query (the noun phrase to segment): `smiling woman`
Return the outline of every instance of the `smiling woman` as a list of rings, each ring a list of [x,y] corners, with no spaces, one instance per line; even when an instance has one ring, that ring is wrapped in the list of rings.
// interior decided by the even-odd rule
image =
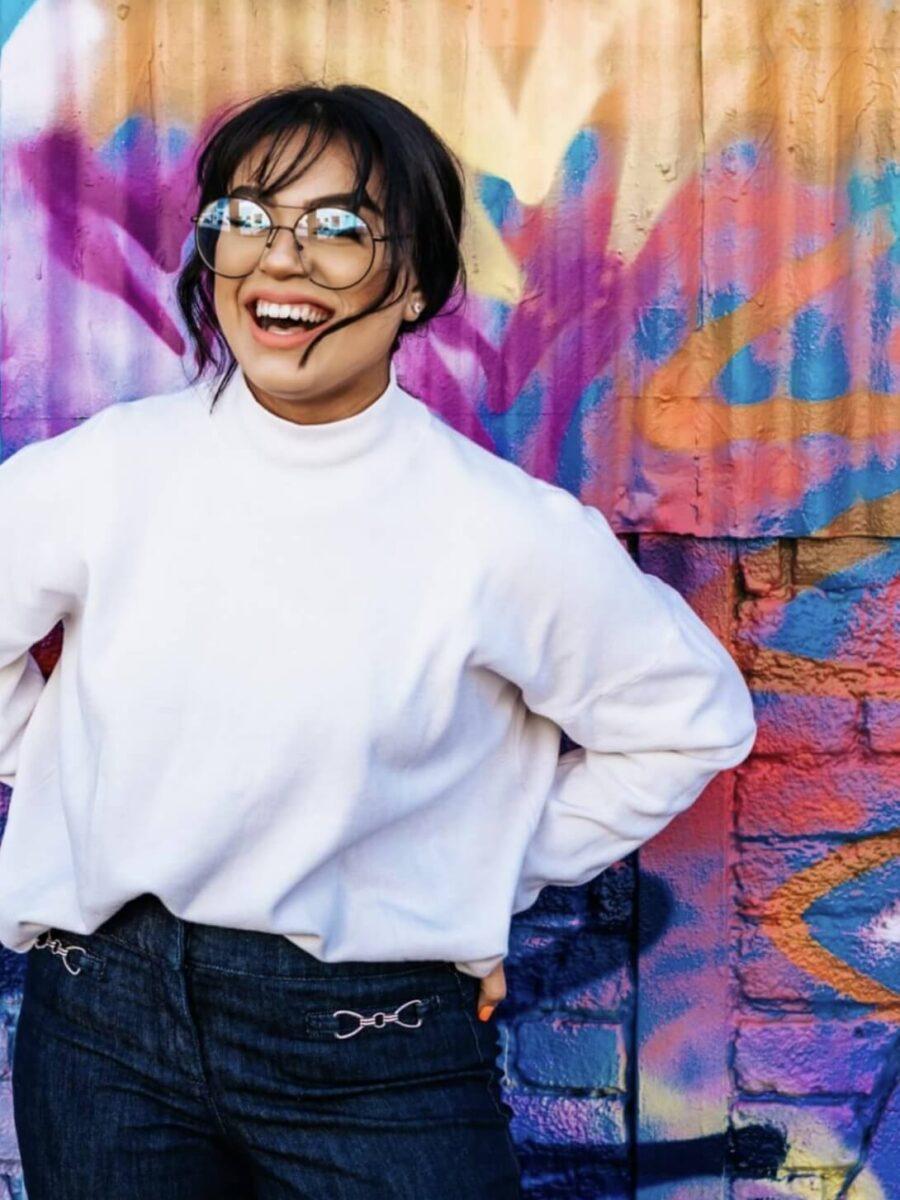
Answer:
[[[511,920],[547,885],[578,886],[624,858],[691,804],[716,774],[746,758],[756,733],[749,691],[734,661],[675,589],[638,568],[599,511],[464,436],[399,383],[391,358],[402,338],[442,312],[460,276],[463,182],[450,152],[420,118],[381,92],[302,87],[259,98],[220,127],[200,155],[195,251],[179,280],[179,298],[197,343],[198,377],[182,390],[116,404],[0,464],[0,780],[16,785],[0,849],[0,941],[30,955],[14,1052],[14,1112],[29,1200],[217,1200],[239,1196],[509,1200],[522,1194],[509,1105],[501,1098],[498,1024],[478,1019],[503,999]],[[28,648],[65,618],[62,660],[44,687]],[[578,747],[559,756],[562,729]]]
[[[455,765],[440,758],[457,715],[447,705],[468,655],[460,597],[448,583],[458,560],[440,549],[450,513],[421,510],[428,490],[414,456],[432,432],[428,408],[399,385],[390,362],[403,337],[441,313],[466,274],[460,248],[464,187],[460,163],[421,118],[390,96],[364,87],[308,85],[256,96],[218,125],[199,155],[193,250],[176,288],[198,371],[184,392],[111,406],[66,435],[26,449],[0,470],[0,577],[21,583],[0,595],[0,779],[16,782],[16,803],[0,849],[0,937],[30,955],[14,1054],[16,1131],[30,1200],[161,1200],[308,1195],[444,1197],[448,1178],[459,1195],[510,1199],[519,1195],[519,1169],[499,1084],[497,1028],[476,1019],[478,999],[497,1000],[507,913],[486,940],[461,903],[468,871],[449,865],[432,915],[433,853],[475,798]],[[81,614],[65,628],[59,729],[50,688],[40,689],[26,649],[66,611]],[[23,513],[58,532],[38,563]],[[473,676],[469,704],[489,705],[498,685]],[[69,1098],[73,1086],[94,1098],[89,1127]],[[119,520],[98,539],[89,514],[111,509]],[[417,826],[442,798],[447,811],[430,832]],[[40,822],[41,855],[30,853],[29,815]],[[56,771],[56,743],[82,730],[60,753],[75,769]],[[398,851],[411,877],[383,877]],[[498,707],[494,714],[514,737],[518,718]],[[58,516],[40,516],[39,494]]]
[[[387,387],[389,361],[405,335],[445,310],[457,284],[465,292],[465,265],[460,246],[464,206],[462,166],[439,136],[403,104],[376,90],[347,84],[327,89],[313,85],[270,92],[239,109],[215,129],[199,157],[195,251],[180,275],[176,291],[200,372],[214,360],[221,394],[238,362],[259,402],[275,414],[303,423],[334,420],[360,411]]]

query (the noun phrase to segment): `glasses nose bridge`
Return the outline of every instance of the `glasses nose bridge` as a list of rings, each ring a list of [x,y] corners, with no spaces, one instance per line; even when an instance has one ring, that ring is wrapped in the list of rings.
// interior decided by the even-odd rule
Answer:
[[[290,236],[295,252],[299,258],[304,270],[307,270],[305,251],[306,247],[302,245],[297,234],[297,228],[302,218],[298,219],[293,225],[287,225],[272,223],[266,232],[264,243],[260,253],[260,260],[270,251],[278,232],[285,229]]]
[[[294,252],[299,260],[302,271],[306,276],[310,275],[310,267],[307,263],[306,256],[306,246],[300,244],[300,240],[296,234],[296,228],[301,220],[299,216],[292,226],[286,226],[274,223],[265,233],[265,240],[257,261],[258,266],[270,251],[280,229],[286,229],[294,246]]]

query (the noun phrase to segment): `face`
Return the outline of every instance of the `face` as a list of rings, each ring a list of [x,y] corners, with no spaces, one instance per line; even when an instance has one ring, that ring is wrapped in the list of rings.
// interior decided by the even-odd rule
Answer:
[[[394,294],[378,310],[326,337],[310,349],[305,365],[298,365],[304,351],[337,321],[360,311],[377,297],[384,285],[387,263],[386,242],[375,242],[373,262],[367,274],[353,286],[336,291],[311,281],[291,230],[278,229],[250,275],[237,279],[214,275],[214,303],[220,327],[257,400],[275,414],[304,424],[345,418],[366,407],[382,393],[389,382],[389,350],[401,322],[416,320],[415,301],[425,302],[411,270],[401,276]],[[344,144],[335,139],[301,175],[263,204],[275,224],[293,226],[304,208],[321,197],[352,191],[355,177],[352,155]],[[331,316],[308,334],[291,335],[285,342],[280,334],[261,330],[253,314],[259,297],[282,303],[296,303],[302,298],[329,309]],[[231,191],[252,181],[252,171],[266,147],[260,147],[241,164],[231,182]],[[376,237],[387,232],[380,214],[363,207],[359,211]],[[291,164],[299,145],[299,134],[272,166],[273,174]],[[367,193],[379,204],[380,175],[376,170],[367,183]]]

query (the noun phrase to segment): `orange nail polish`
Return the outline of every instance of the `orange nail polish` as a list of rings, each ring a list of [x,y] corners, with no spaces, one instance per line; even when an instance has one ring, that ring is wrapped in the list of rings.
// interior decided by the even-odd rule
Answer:
[[[480,1020],[485,1021],[489,1020],[493,1012],[493,1006],[489,1005],[482,1005],[478,1011],[478,1016]]]

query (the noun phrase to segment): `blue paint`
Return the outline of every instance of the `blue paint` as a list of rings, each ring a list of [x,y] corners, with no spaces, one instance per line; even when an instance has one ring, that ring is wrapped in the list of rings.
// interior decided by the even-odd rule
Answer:
[[[770,399],[776,390],[778,375],[777,367],[766,362],[758,357],[752,346],[748,345],[737,351],[728,361],[717,376],[716,385],[723,398],[733,405],[756,404]],[[748,297],[742,289],[733,284],[710,293],[708,300],[708,319],[713,320],[729,315],[745,303]]]
[[[179,160],[192,144],[192,138],[187,130],[177,126],[170,126],[165,133],[165,150],[167,157],[171,160]]]
[[[676,352],[685,335],[685,317],[674,305],[651,304],[640,312],[633,336],[633,342],[639,357],[645,361],[656,363],[664,360]]]
[[[847,184],[847,193],[851,217],[855,221],[869,215],[876,209],[882,206],[895,207],[900,199],[900,166],[895,163],[888,163],[879,175],[866,175],[856,172],[851,175]]]
[[[752,346],[747,345],[733,355],[719,374],[717,383],[722,396],[731,404],[737,405],[758,403],[770,399],[775,392],[777,377],[777,368],[756,357]]]
[[[578,131],[568,146],[563,162],[563,193],[566,199],[573,199],[580,196],[589,182],[594,168],[600,160],[600,152],[596,132],[588,127]]]
[[[495,452],[509,460],[518,461],[525,442],[537,425],[541,416],[545,386],[538,372],[532,372],[512,406],[503,414],[493,414],[486,406],[480,405],[478,409],[479,417],[490,436]]]
[[[845,569],[827,576],[785,605],[780,628],[763,640],[767,647],[824,662],[833,662],[846,638],[856,607],[864,593],[881,591],[900,574],[900,538],[887,541],[885,549],[865,558]]]
[[[900,165],[890,162],[878,176],[868,176],[858,173],[852,174],[847,183],[847,199],[852,220],[864,226],[870,226],[872,216],[877,209],[884,208],[895,239],[887,254],[891,261],[900,263]]]
[[[759,157],[758,148],[754,142],[749,140],[743,140],[735,143],[734,146],[735,151],[739,154],[745,165],[749,167],[756,167]]]
[[[724,288],[716,290],[709,294],[708,303],[708,319],[718,319],[735,311],[749,298],[740,288],[733,284],[730,284]]]
[[[884,345],[889,335],[893,317],[898,309],[897,299],[894,294],[892,273],[883,259],[876,264],[874,273],[875,277],[870,325],[874,342],[879,345]]]
[[[869,389],[874,392],[891,393],[895,391],[893,376],[890,365],[886,359],[883,357],[873,360],[870,367],[869,382]]]
[[[592,473],[591,465],[586,460],[582,428],[584,416],[605,400],[612,393],[612,380],[606,377],[592,380],[581,394],[562,438],[558,460],[556,477],[559,485],[567,489],[575,495],[579,495]]]
[[[35,0],[1,0],[0,5],[0,48],[4,47],[21,20],[32,6]]]
[[[742,174],[756,166],[758,159],[758,149],[752,141],[739,140],[723,148],[719,156],[719,160],[724,170],[731,174]]]
[[[893,384],[893,376],[888,356],[888,344],[898,303],[893,290],[893,273],[891,264],[886,256],[882,256],[874,265],[873,272],[874,279],[872,308],[870,314],[871,348],[869,371],[869,386],[871,390],[890,394],[896,390]]]
[[[791,511],[783,512],[779,510],[760,515],[757,521],[757,535],[766,535],[769,531],[782,537],[807,536],[829,523],[859,501],[879,500],[894,494],[897,489],[897,462],[884,463],[873,452],[867,461],[855,469],[843,465],[829,478],[805,493],[799,506]],[[815,434],[801,440],[834,441],[842,447],[845,440],[836,434]]]
[[[863,935],[863,927],[888,905],[889,901],[900,893],[900,860],[895,859],[860,874],[835,887],[808,906],[803,915],[814,938],[827,950],[857,971],[900,993],[900,949],[896,944],[881,943],[881,954],[870,938]]]
[[[815,305],[811,305],[795,314],[792,331],[793,354],[790,371],[790,393],[794,398],[812,401],[835,399],[846,394],[850,386],[850,372],[840,328],[833,324],[829,325],[824,313]]]
[[[518,201],[511,186],[507,180],[483,172],[477,177],[476,191],[480,201],[495,227],[502,231],[513,216],[518,216]]]
[[[871,214],[874,209],[880,205],[880,176],[878,179],[855,172],[849,177],[847,185],[847,198],[851,219],[856,222]]]
[[[102,145],[98,147],[97,156],[105,163],[111,167],[119,165],[129,154],[137,144],[141,136],[144,119],[139,113],[127,117],[120,123]],[[152,131],[150,136],[155,136]]]
[[[484,334],[492,346],[499,346],[505,337],[508,325],[516,309],[515,306],[498,301],[488,302],[485,308],[487,325],[482,329]]]

